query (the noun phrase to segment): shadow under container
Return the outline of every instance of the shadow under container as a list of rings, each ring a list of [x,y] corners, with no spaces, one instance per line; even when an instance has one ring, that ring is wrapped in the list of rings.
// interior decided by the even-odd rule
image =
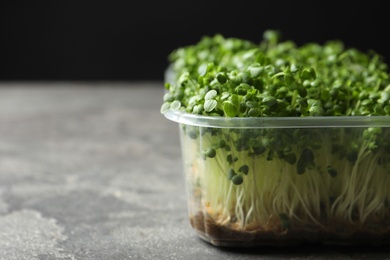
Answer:
[[[165,115],[168,119],[179,123],[183,162],[188,201],[189,219],[193,228],[202,239],[216,246],[235,246],[250,247],[264,245],[293,245],[305,243],[331,245],[379,245],[390,244],[390,117],[311,117],[289,118],[230,118],[195,115],[177,111],[168,111]]]

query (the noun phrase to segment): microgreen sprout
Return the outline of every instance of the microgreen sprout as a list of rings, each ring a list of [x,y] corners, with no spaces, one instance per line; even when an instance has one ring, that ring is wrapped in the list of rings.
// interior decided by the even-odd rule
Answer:
[[[199,199],[199,205],[210,205],[207,213],[222,225],[235,223],[242,229],[273,230],[277,225],[281,231],[295,227],[312,228],[342,232],[347,227],[346,232],[364,228],[380,232],[379,224],[373,229],[370,223],[390,217],[390,127],[375,127],[269,128],[221,128],[196,126],[181,124],[182,143],[186,170],[191,182],[189,186]],[[299,46],[291,41],[282,41],[280,32],[267,29],[261,42],[257,44],[243,39],[226,38],[219,34],[212,37],[205,36],[196,44],[179,48],[173,51],[169,57],[172,80],[165,83],[166,93],[160,110],[163,114],[170,110],[205,116],[225,118],[296,117],[313,117],[332,118],[340,116],[390,116],[390,78],[387,65],[381,55],[372,51],[365,53],[353,48],[346,48],[342,42],[337,40],[328,41],[323,44],[309,43]],[[380,227],[389,231],[390,225],[388,221]],[[201,185],[201,191],[194,189]]]

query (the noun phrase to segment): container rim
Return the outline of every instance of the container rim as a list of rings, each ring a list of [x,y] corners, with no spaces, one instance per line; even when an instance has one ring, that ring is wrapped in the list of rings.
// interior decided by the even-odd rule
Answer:
[[[390,116],[323,116],[313,117],[315,116],[307,117],[237,117],[231,118],[227,117],[209,116],[193,114],[181,111],[180,110],[176,111],[169,110],[163,115],[170,120],[182,124],[205,127],[222,128],[301,128],[322,128],[345,127],[390,127]]]

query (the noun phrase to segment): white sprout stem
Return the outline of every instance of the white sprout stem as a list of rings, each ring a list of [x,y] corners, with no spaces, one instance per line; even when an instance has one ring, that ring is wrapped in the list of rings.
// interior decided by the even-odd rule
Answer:
[[[298,199],[300,200],[301,204],[305,210],[307,214],[311,219],[312,221],[321,227],[325,229],[327,228],[324,226],[319,222],[317,220],[311,213],[311,211],[306,204],[308,203],[303,199],[299,191],[294,183],[291,179],[291,176],[289,175],[287,175],[287,179],[288,177],[291,182],[290,183],[293,188]]]
[[[381,216],[385,218],[389,213],[385,202],[390,200],[390,195],[387,189],[390,183],[390,177],[377,163],[380,155],[370,152],[368,148],[369,142],[363,142],[357,154],[357,159],[353,164],[332,155],[330,138],[326,135],[318,135],[323,146],[315,152],[315,167],[307,168],[303,174],[297,174],[295,164],[291,165],[281,159],[275,158],[271,161],[267,160],[265,154],[257,156],[249,156],[244,152],[238,152],[232,149],[229,153],[222,149],[217,150],[215,158],[202,158],[201,152],[215,143],[220,140],[207,132],[197,141],[183,139],[183,144],[189,147],[184,152],[184,156],[190,156],[196,166],[190,168],[196,176],[190,180],[200,182],[201,195],[199,207],[207,205],[208,209],[203,211],[214,218],[216,222],[225,225],[233,221],[242,229],[252,229],[258,227],[267,230],[267,225],[272,222],[282,214],[286,214],[292,223],[299,224],[303,227],[310,222],[324,230],[330,229],[329,221],[348,222],[354,225],[358,225]],[[244,180],[242,184],[236,185],[227,177],[229,169],[237,170],[242,165],[250,165],[248,174],[242,175]],[[330,165],[337,170],[337,176],[330,176],[325,168]],[[228,153],[237,158],[237,162],[226,164],[226,157]],[[232,146],[238,135],[233,134],[229,142]],[[194,159],[192,149],[197,149],[200,153]],[[344,134],[340,138],[341,144],[348,137]],[[299,154],[298,148],[294,147],[294,153]],[[275,222],[269,228],[275,228]]]

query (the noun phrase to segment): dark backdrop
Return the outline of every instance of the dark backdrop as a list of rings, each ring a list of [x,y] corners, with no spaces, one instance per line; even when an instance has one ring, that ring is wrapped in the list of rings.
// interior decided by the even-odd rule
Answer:
[[[195,43],[204,35],[213,35],[218,32],[230,37],[240,37],[259,42],[265,29],[277,29],[282,31],[283,39],[294,40],[298,45],[309,41],[323,42],[329,39],[341,39],[349,46],[356,47],[364,51],[372,49],[383,55],[386,59],[390,60],[389,20],[386,7],[382,6],[379,1],[311,1],[307,3],[296,1],[208,1],[204,0],[190,1],[74,1],[70,0],[34,1],[9,1],[0,1],[0,80],[162,80],[168,54],[177,47]]]

